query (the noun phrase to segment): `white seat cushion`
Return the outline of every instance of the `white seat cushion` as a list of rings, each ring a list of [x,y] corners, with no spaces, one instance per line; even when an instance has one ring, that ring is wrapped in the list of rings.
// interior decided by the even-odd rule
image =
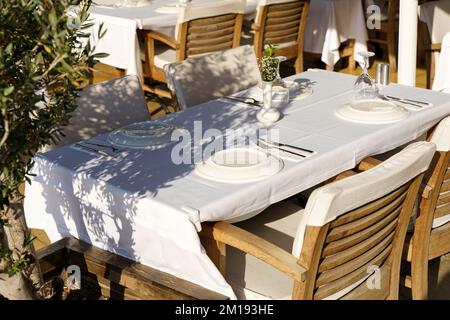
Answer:
[[[290,299],[292,293],[293,281],[282,273],[265,263],[234,248],[227,247],[227,280],[233,288],[238,298],[245,299],[261,299],[265,297],[276,299]],[[254,218],[235,224],[235,225],[256,235],[280,247],[289,252],[293,251],[292,250],[295,235],[303,212],[302,207],[293,200],[287,200],[273,205]]]
[[[176,61],[176,51],[168,46],[166,45],[160,44],[156,45],[155,43],[155,50],[154,63],[156,67],[163,69],[163,67],[167,64],[172,63]]]

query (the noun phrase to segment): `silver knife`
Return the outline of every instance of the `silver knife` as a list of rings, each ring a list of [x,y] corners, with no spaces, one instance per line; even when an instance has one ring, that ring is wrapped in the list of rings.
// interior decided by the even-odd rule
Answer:
[[[276,146],[272,146],[266,143],[264,148],[260,143],[262,141],[257,141],[257,146],[258,146],[263,149],[268,149],[269,147],[274,148],[276,148],[284,152],[298,156],[304,158],[306,158],[306,156],[302,154],[297,153],[286,149],[282,147]]]
[[[405,101],[420,104],[427,106],[431,106],[432,104],[430,103],[417,100],[410,99],[406,98],[401,98],[393,96],[391,96],[387,95],[386,97],[396,100]]]
[[[111,158],[115,158],[116,157],[102,150],[98,150],[79,143],[78,143],[74,145],[96,153],[101,155],[104,156]]]
[[[260,138],[259,140],[268,145],[271,145],[279,147],[286,147],[294,149],[308,153],[312,154],[314,151],[307,149],[295,146],[282,143],[270,141],[267,141]]]
[[[226,96],[223,98],[227,99],[243,103],[248,104],[254,106],[262,107],[261,106],[261,102],[257,101],[256,99],[250,98],[243,98],[232,96]]]

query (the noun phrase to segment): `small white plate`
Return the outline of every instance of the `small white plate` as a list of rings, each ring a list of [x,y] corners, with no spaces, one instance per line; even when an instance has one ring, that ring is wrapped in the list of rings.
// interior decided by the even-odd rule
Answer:
[[[279,172],[285,166],[282,160],[264,152],[254,148],[232,148],[217,152],[205,161],[196,165],[195,172],[201,177],[210,180],[228,183],[243,183],[252,182],[265,179]]]
[[[376,124],[382,124],[400,121],[408,117],[410,113],[404,108],[392,102],[376,99],[372,99],[368,100],[358,100],[344,105],[336,109],[336,115],[340,118],[349,121],[361,123]]]

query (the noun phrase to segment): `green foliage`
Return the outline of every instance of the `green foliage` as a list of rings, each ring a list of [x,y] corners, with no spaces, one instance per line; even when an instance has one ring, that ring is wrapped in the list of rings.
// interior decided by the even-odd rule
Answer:
[[[0,221],[0,232],[7,222],[4,217],[11,201],[20,197],[19,186],[25,181],[29,181],[28,175],[33,164],[32,157],[39,149],[61,137],[61,128],[69,123],[70,114],[76,107],[75,100],[79,87],[86,84],[92,73],[92,68],[99,56],[94,54],[89,41],[89,35],[86,31],[90,26],[88,10],[91,0],[0,0]],[[28,261],[25,252],[21,258],[10,263],[10,270],[16,272]],[[7,253],[4,249],[2,255],[4,260]],[[105,33],[100,27],[99,34]]]
[[[277,46],[269,44],[264,47],[263,57],[260,59],[259,64],[261,75],[263,81],[274,81],[277,77],[279,65],[279,60],[276,56],[276,50]]]

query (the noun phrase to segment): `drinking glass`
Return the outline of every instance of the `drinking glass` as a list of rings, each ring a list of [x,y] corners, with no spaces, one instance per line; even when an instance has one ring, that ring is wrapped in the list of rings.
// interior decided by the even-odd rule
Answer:
[[[285,61],[288,59],[284,56],[277,56],[278,61],[279,60],[277,72],[277,75],[275,79],[273,84],[274,86],[278,86],[285,87],[285,83],[280,74],[280,68],[281,62]]]
[[[353,91],[355,100],[362,100],[373,99],[377,98],[378,94],[378,90],[374,80],[370,76],[368,72],[369,62],[369,58],[375,55],[373,52],[359,52],[358,55],[362,57],[363,61],[362,65],[363,71],[361,75],[357,79],[354,85]]]

